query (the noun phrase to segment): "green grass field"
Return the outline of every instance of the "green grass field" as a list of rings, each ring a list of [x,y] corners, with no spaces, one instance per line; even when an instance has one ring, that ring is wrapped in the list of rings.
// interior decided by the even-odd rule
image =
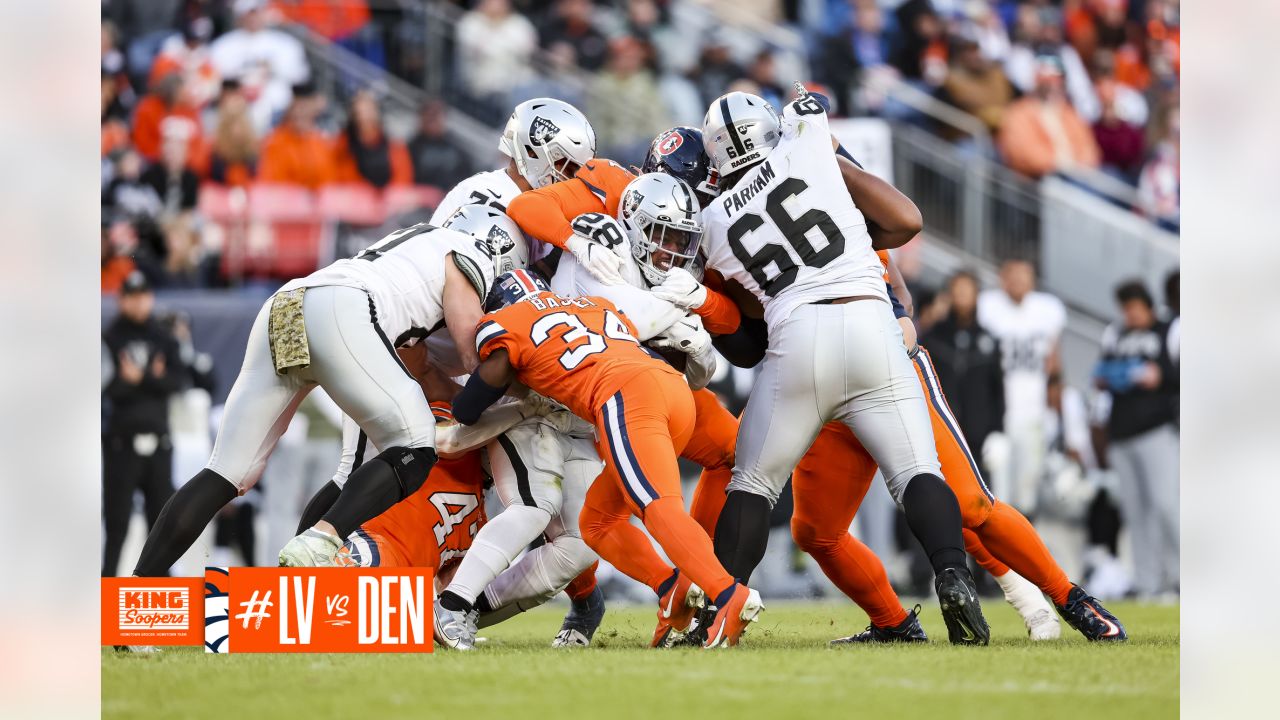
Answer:
[[[224,720],[267,718],[577,718],[752,717],[784,719],[817,717],[922,718],[1176,718],[1179,693],[1179,608],[1117,603],[1109,606],[1125,622],[1132,640],[1123,646],[1090,645],[1064,624],[1062,641],[1034,644],[1027,640],[1017,615],[1005,604],[991,599],[983,605],[993,629],[993,644],[988,648],[950,647],[936,604],[926,605],[921,619],[934,642],[924,646],[827,647],[827,640],[862,628],[866,617],[848,604],[772,603],[738,649],[710,652],[688,649],[654,651],[645,647],[653,626],[653,610],[636,607],[611,609],[590,650],[551,650],[548,642],[558,628],[563,606],[543,608],[481,632],[489,641],[470,654],[440,651],[432,655],[208,655],[197,649],[176,649],[153,655],[127,655],[104,648],[102,666],[102,713],[104,718],[214,718]]]

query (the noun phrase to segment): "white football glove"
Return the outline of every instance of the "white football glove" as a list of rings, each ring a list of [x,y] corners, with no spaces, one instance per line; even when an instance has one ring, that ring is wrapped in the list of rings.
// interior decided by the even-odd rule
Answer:
[[[572,224],[574,235],[566,242],[566,247],[585,268],[598,280],[606,285],[620,285],[624,283],[621,273],[623,259],[613,249],[626,239],[618,220],[602,213],[586,213],[575,218]]]
[[[678,350],[692,356],[697,356],[704,353],[711,347],[712,341],[711,337],[703,327],[701,320],[697,315],[688,314],[659,334],[649,339],[648,344],[658,348],[670,348]]]
[[[707,295],[707,289],[684,268],[671,268],[667,272],[664,282],[660,285],[651,288],[651,292],[657,297],[682,308],[692,310],[700,307],[705,303]]]
[[[557,412],[566,410],[565,406],[553,399],[530,390],[522,402],[522,415],[526,418],[534,416],[547,416]]]

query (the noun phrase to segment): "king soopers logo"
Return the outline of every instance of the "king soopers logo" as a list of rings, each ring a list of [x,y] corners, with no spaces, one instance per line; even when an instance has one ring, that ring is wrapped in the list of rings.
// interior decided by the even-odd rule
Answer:
[[[121,588],[119,600],[119,627],[120,631],[131,630],[184,630],[188,627],[190,612],[190,591],[186,588],[162,587],[140,587],[136,588]]]

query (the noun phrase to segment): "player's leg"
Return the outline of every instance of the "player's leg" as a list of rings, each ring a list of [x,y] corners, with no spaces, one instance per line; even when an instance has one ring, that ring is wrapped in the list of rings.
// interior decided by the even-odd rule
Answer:
[[[886,304],[865,300],[825,309],[839,312],[842,325],[841,346],[827,350],[831,355],[848,357],[837,377],[825,378],[825,387],[845,387],[845,398],[838,412],[879,466],[892,496],[901,505],[913,535],[919,540],[935,572],[935,584],[952,643],[987,644],[990,632],[982,613],[964,551],[961,511],[954,492],[943,482],[924,394],[902,344],[902,331]]]
[[[311,376],[326,390],[336,404],[364,430],[370,442],[383,451],[353,471],[339,496],[317,525],[292,539],[279,554],[282,565],[328,565],[345,537],[366,521],[377,516],[421,487],[436,460],[434,445],[435,422],[421,387],[405,368],[375,320],[376,312],[368,295],[355,288],[329,286],[309,289],[304,300],[306,331],[312,354]]]
[[[134,508],[134,498],[142,466],[142,458],[133,451],[132,438],[123,436],[105,436],[103,444],[103,500],[104,554],[102,577],[114,577],[118,571],[120,556]]]
[[[555,429],[535,417],[515,426],[489,444],[488,453],[495,489],[504,506],[503,511],[492,518],[480,529],[450,584],[440,595],[440,603],[446,609],[455,612],[469,612],[482,591],[512,564],[528,545],[544,533],[552,519],[560,512],[563,496],[561,487],[565,457]]]
[[[817,306],[807,305],[796,309],[771,335],[768,353],[740,421],[735,466],[723,509],[716,525],[715,542],[717,556],[735,578],[746,583],[764,555],[768,541],[770,512],[794,467],[813,442],[826,419],[820,409],[819,387],[815,383],[819,336]]]
[[[695,405],[696,421],[694,432],[682,453],[682,457],[697,463],[704,468],[694,492],[689,513],[702,526],[709,536],[714,537],[715,526],[725,501],[725,492],[731,479],[739,421],[722,405],[714,392],[704,388],[692,393]]]
[[[344,414],[342,418],[342,448],[338,466],[332,478],[319,488],[306,505],[301,515],[295,534],[299,535],[320,521],[336,501],[344,484],[352,471],[378,452],[371,446],[365,433],[350,417]]]
[[[225,404],[221,423],[208,465],[172,495],[161,511],[145,543],[134,573],[141,576],[162,576],[192,544],[220,509],[235,497],[253,486],[261,475],[267,459],[295,413],[298,405],[313,386],[307,372],[292,368],[283,375],[277,374],[269,343],[268,330],[272,301],[268,301],[262,308],[251,330],[242,367]]]
[[[876,464],[843,424],[836,422],[825,425],[812,446],[798,464],[792,476],[793,513],[791,527],[797,546],[812,556],[829,579],[868,614],[870,625],[867,631],[844,639],[844,642],[891,641],[922,641],[927,639],[914,614],[906,612],[890,583],[882,563],[868,547],[850,534],[849,527],[875,475]]]

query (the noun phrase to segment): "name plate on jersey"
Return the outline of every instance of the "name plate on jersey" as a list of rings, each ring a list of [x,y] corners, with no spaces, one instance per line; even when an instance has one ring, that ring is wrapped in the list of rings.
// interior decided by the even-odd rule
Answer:
[[[434,582],[431,568],[207,568],[205,592],[205,650],[212,653],[404,652],[428,653],[433,651],[433,624]]]

